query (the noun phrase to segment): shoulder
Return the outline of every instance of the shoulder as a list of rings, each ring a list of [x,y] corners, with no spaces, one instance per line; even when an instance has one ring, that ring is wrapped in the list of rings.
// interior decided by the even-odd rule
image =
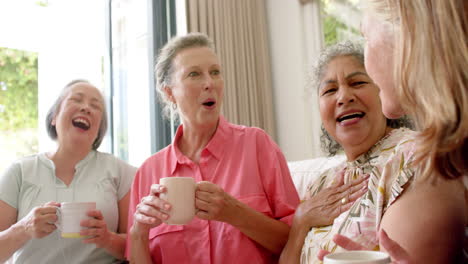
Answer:
[[[238,131],[243,133],[247,137],[252,140],[254,140],[259,143],[262,144],[268,144],[272,145],[277,146],[273,139],[270,136],[267,132],[260,128],[256,127],[249,127],[245,126],[233,125],[233,127],[234,131]]]
[[[33,155],[27,156],[15,161],[10,165],[4,171],[0,172],[0,185],[4,193],[6,188],[19,187],[25,180],[28,181],[35,179],[38,174],[42,174],[46,172],[40,164],[46,161],[40,161],[40,154]]]
[[[244,134],[253,135],[268,136],[268,135],[263,129],[256,127],[247,126],[243,125],[234,124],[226,121],[224,125],[228,130],[230,130],[235,134]]]
[[[226,123],[226,128],[231,131],[230,135],[230,139],[232,141],[250,148],[255,146],[257,148],[262,148],[267,147],[273,148],[277,151],[280,151],[279,147],[266,131],[260,128],[234,124],[230,123]]]
[[[384,143],[385,147],[389,148],[393,148],[396,151],[414,150],[415,145],[418,132],[411,130],[407,128],[398,128],[391,132],[391,134],[387,139],[386,138]]]
[[[400,128],[392,131],[386,138],[382,140],[380,145],[372,155],[376,157],[375,162],[376,166],[384,166],[388,169],[396,170],[400,170],[408,168],[412,168],[412,165],[416,151],[416,143],[415,139],[417,136],[417,132],[410,130],[406,128]]]
[[[38,164],[45,163],[45,153],[39,153],[41,154],[36,154],[23,157],[22,158],[15,161],[7,168],[6,173],[16,172],[20,172],[25,170],[28,171],[33,170],[37,170],[38,168]]]
[[[408,148],[413,146],[415,142],[415,140],[417,136],[417,132],[409,129],[407,128],[399,128],[392,131],[391,131],[389,135],[383,140],[381,149],[385,150],[390,149],[396,149],[404,147]]]
[[[164,160],[167,160],[171,155],[171,150],[173,143],[172,143],[167,146],[159,151],[155,153],[145,160],[140,167],[141,168],[149,168],[155,166],[153,165]]]
[[[466,217],[464,192],[465,192],[463,184],[455,180],[438,180],[437,183],[433,183],[418,181],[413,182],[411,188],[404,192],[400,198],[387,210],[383,217],[381,226],[389,233],[390,237],[395,240],[407,250],[413,253],[416,260],[426,263],[426,261],[437,263],[445,263],[451,261],[443,256],[456,255],[461,249],[464,237],[464,228],[466,224]]]

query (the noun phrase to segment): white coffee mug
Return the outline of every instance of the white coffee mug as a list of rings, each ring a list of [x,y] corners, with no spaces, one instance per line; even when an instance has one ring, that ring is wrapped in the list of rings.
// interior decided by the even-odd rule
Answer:
[[[324,264],[386,264],[391,263],[391,259],[387,253],[378,251],[347,251],[345,252],[333,253],[325,256],[324,260]]]
[[[166,177],[160,179],[160,184],[167,188],[166,192],[160,194],[160,198],[166,201],[171,205],[171,209],[167,213],[169,216],[169,218],[163,222],[170,225],[183,225],[189,223],[193,218],[195,214],[195,196],[196,184],[194,179],[190,177]]]
[[[55,223],[57,227],[61,232],[61,236],[64,238],[81,238],[86,237],[79,234],[82,229],[86,229],[80,225],[81,220],[93,219],[87,215],[88,211],[96,209],[96,202],[65,202],[61,203],[61,207],[57,207],[57,211],[56,211],[58,218],[57,222]]]

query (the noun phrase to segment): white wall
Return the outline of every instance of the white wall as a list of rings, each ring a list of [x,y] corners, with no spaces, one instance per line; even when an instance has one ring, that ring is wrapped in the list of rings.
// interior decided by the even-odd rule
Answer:
[[[314,91],[306,90],[306,82],[310,67],[318,55],[323,43],[319,15],[318,0],[313,3],[301,4],[299,0],[266,0],[268,28],[269,27],[270,48],[272,59],[272,71],[274,98],[277,132],[277,140],[288,161],[307,159],[322,155],[320,150],[319,139],[320,118],[318,114],[317,100]]]

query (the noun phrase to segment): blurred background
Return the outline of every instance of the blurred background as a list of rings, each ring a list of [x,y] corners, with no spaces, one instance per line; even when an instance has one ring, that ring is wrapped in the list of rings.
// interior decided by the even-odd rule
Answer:
[[[0,5],[0,89],[0,173],[17,158],[35,153],[53,150],[55,145],[47,136],[45,129],[45,115],[63,87],[73,79],[87,79],[103,91],[109,112],[110,128],[99,150],[114,154],[136,166],[140,165],[147,157],[170,143],[177,124],[170,120],[163,120],[154,88],[153,65],[156,52],[170,37],[200,30],[213,38],[224,67],[227,97],[223,112],[227,119],[235,123],[261,127],[271,135],[284,152],[289,161],[313,158],[322,155],[319,145],[320,123],[315,93],[307,88],[307,76],[320,50],[324,47],[345,39],[360,40],[359,28],[361,17],[359,1],[345,0],[128,0],[1,0]]]

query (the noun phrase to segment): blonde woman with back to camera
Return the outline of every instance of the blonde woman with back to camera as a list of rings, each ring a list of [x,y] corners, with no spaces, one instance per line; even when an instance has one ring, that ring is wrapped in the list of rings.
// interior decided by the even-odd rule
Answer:
[[[466,263],[466,255],[463,251],[465,236],[465,228],[468,222],[467,195],[466,185],[468,173],[468,58],[468,2],[464,0],[369,0],[366,12],[361,29],[366,40],[366,68],[381,90],[383,112],[387,117],[395,118],[407,113],[413,117],[419,130],[415,138],[418,146],[415,165],[417,169],[414,181],[405,189],[405,193],[387,212],[380,226],[385,232],[381,231],[379,235],[381,248],[388,251],[396,263]],[[347,249],[364,249],[366,248],[343,236],[335,236],[334,242]],[[393,67],[393,71],[388,71],[389,62]]]

